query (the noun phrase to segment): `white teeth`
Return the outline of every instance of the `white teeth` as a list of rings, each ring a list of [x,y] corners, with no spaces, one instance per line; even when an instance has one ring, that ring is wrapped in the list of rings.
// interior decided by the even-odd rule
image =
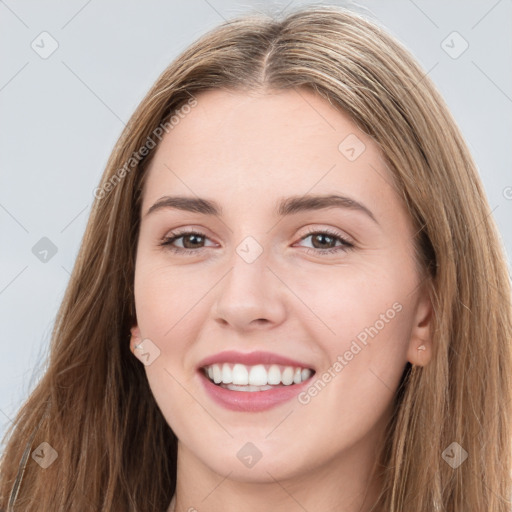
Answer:
[[[235,364],[232,371],[232,383],[236,385],[245,385],[249,384],[249,375],[247,367],[241,364]],[[217,365],[214,365],[214,369]]]
[[[220,386],[230,390],[237,391],[251,392],[264,391],[269,389],[273,389],[271,385],[257,386],[250,385],[244,386],[239,386],[231,384],[220,384]]]
[[[301,380],[304,381],[308,379],[310,377],[312,373],[310,369],[302,369],[301,374]]]
[[[226,384],[232,383],[233,381],[232,371],[230,366],[229,365],[225,363],[222,367],[222,382]]]
[[[285,385],[290,385],[293,383],[294,373],[294,369],[291,367],[286,367],[282,373],[282,383]]]
[[[221,371],[218,365],[214,365],[213,368],[213,379],[216,384],[220,383],[222,380],[222,376]]]
[[[242,386],[244,391],[261,391],[267,389],[271,389],[271,386],[299,384],[310,378],[313,372],[309,368],[304,368],[288,366],[281,366],[274,364],[268,366],[261,364],[250,366],[239,364],[222,363],[224,364],[214,364],[205,368],[205,372],[211,381],[228,389],[237,390]]]
[[[267,385],[267,373],[263,365],[257,365],[250,368],[248,384],[255,386],[263,386]]]
[[[280,384],[281,380],[281,372],[280,368],[276,365],[272,365],[269,369],[268,374],[268,384],[272,385],[276,385]]]

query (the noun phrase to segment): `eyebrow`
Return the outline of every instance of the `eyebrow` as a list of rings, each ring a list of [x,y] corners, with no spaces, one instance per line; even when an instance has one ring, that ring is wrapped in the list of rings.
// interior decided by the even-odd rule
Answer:
[[[330,208],[340,208],[354,210],[362,212],[372,219],[375,223],[379,224],[374,215],[368,208],[359,202],[349,197],[337,195],[306,195],[302,196],[293,196],[286,198],[281,198],[275,211],[279,217],[283,217],[305,212]],[[212,200],[201,198],[182,196],[163,196],[150,207],[144,216],[145,218],[152,213],[164,209],[173,209],[213,216],[222,216],[223,211],[219,204]]]

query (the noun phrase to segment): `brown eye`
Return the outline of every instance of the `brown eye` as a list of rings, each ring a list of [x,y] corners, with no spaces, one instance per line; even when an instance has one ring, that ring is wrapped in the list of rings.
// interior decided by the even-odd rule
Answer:
[[[200,244],[205,244],[206,240],[208,239],[204,233],[189,231],[188,232],[172,233],[173,236],[164,238],[159,244],[174,252],[188,254],[194,254],[207,247]],[[180,239],[183,246],[177,246],[173,244]]]
[[[314,248],[323,249],[330,248],[335,246],[336,242],[336,238],[330,235],[326,235],[325,233],[317,233],[319,234],[310,235],[314,246],[317,242],[320,246],[321,247],[316,247]],[[326,247],[327,244],[330,247]]]
[[[354,248],[354,244],[345,239],[340,233],[334,232],[325,229],[323,230],[312,230],[305,236],[301,238],[301,242],[311,237],[313,248],[308,248],[307,253],[311,252],[322,255],[340,253]]]
[[[197,248],[201,243],[202,238],[204,244],[204,237],[201,235],[193,233],[193,234],[182,235],[182,236],[177,238],[183,238],[183,244],[184,248],[192,249]]]

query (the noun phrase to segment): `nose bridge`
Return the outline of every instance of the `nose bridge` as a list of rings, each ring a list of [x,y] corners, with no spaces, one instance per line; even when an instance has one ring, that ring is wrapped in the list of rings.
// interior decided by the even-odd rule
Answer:
[[[224,292],[236,295],[240,301],[249,303],[248,297],[253,301],[258,300],[258,297],[269,293],[268,287],[270,286],[267,266],[269,263],[268,252],[253,236],[247,236],[235,248],[230,260],[231,269],[226,279]]]
[[[264,319],[273,322],[281,321],[285,310],[280,282],[267,267],[272,265],[269,259],[270,249],[264,249],[263,245],[251,236],[246,236],[235,248],[230,259],[230,269],[222,281],[216,301],[216,317],[230,323],[240,326],[248,324],[254,320],[260,320]]]

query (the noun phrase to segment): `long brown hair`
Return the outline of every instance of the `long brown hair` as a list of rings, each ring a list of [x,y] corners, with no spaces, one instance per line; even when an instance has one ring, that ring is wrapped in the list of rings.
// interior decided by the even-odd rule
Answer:
[[[512,491],[512,406],[511,303],[510,284],[504,252],[476,168],[463,137],[436,88],[407,50],[373,22],[340,7],[318,6],[298,9],[281,20],[262,15],[250,15],[224,23],[189,47],[162,73],[129,121],[113,151],[102,178],[72,274],[53,329],[47,370],[17,415],[6,436],[6,448],[0,466],[0,509],[16,511],[165,511],[176,489],[176,438],[156,405],[142,366],[129,351],[129,329],[135,322],[133,289],[135,252],[138,239],[141,192],[145,170],[155,150],[141,151],[170,129],[201,91],[218,88],[244,90],[277,90],[309,88],[346,113],[379,147],[415,225],[418,264],[429,280],[434,312],[434,358],[426,367],[408,366],[395,401],[395,409],[380,463],[384,484],[378,507],[388,511],[510,512]],[[56,460],[43,470],[29,454],[46,441],[57,454]],[[447,462],[455,453],[468,456],[457,468]]]

